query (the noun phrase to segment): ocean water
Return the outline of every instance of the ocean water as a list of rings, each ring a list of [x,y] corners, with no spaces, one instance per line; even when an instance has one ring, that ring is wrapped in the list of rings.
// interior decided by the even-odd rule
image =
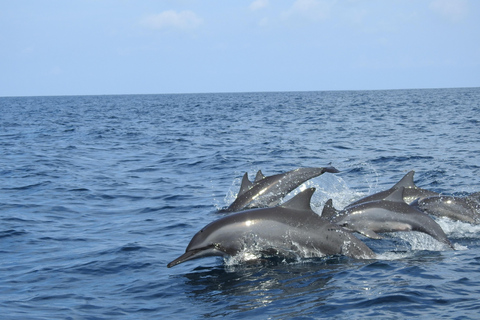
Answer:
[[[415,181],[419,187],[446,194],[463,195],[480,190],[480,88],[418,90],[140,95],[0,98],[0,319],[242,319],[246,317],[256,319],[395,319],[418,318],[479,319],[480,312],[480,227],[443,218],[437,220],[457,250],[447,250],[427,235],[411,232],[386,234],[383,240],[361,239],[379,255],[376,260],[359,260],[337,257],[290,262],[274,261],[258,264],[247,264],[235,259],[207,258],[189,261],[169,269],[166,264],[183,253],[192,236],[205,225],[220,217],[218,210],[227,206],[234,200],[243,174],[247,171],[252,177],[260,168],[266,176],[302,167],[335,166],[341,173],[322,175],[302,185],[317,188],[312,200],[313,209],[320,214],[326,200],[332,198],[337,209],[363,196],[389,188],[410,170],[415,170]]]

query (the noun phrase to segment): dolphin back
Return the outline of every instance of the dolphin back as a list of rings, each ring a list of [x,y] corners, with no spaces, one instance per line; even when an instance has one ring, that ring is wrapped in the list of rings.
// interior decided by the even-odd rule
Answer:
[[[345,210],[346,214],[338,223],[340,225],[352,230],[363,234],[368,237],[378,239],[382,238],[377,233],[405,231],[417,231],[425,233],[453,249],[453,246],[446,236],[442,228],[429,216],[423,212],[409,205],[403,201],[403,193],[406,189],[404,187],[396,188],[383,200],[372,201],[356,205]]]
[[[480,204],[468,197],[440,196],[431,196],[425,198],[416,200],[413,205],[422,211],[428,214],[435,215],[433,216],[447,217],[453,220],[467,222],[473,224],[480,224]]]
[[[331,167],[308,168],[300,168],[284,173],[265,177],[262,172],[258,171],[254,182],[249,181],[247,173],[245,173],[240,190],[234,202],[228,208],[222,211],[230,212],[240,211],[246,209],[268,207],[276,206],[280,202],[283,197],[308,180],[321,175],[326,172],[335,173],[339,172],[335,167]]]

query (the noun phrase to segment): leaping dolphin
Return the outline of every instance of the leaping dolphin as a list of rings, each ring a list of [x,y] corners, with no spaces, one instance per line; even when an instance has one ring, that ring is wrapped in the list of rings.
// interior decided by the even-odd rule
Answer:
[[[311,209],[310,201],[315,189],[310,187],[283,204],[272,208],[252,209],[223,217],[207,225],[194,236],[188,245],[184,254],[168,264],[169,268],[186,261],[203,257],[214,256],[234,256],[242,252],[264,255],[276,255],[289,257],[293,255],[297,257],[319,257],[339,254],[355,258],[364,259],[374,258],[375,254],[360,240],[351,233],[323,219]]]
[[[454,220],[467,222],[473,224],[480,224],[480,203],[476,201],[475,197],[469,196],[465,197],[445,196],[432,196],[414,201],[411,205],[418,208],[425,213],[437,216],[444,216]]]
[[[368,237],[376,239],[382,238],[376,233],[403,231],[417,231],[425,233],[431,236],[440,242],[445,244],[452,248],[453,246],[446,236],[441,227],[428,215],[407,204],[403,199],[403,193],[405,188],[401,187],[393,190],[385,199],[361,203],[353,206],[348,207],[331,218],[339,225],[349,230],[358,232]]]
[[[380,200],[384,199],[394,191],[395,189],[404,188],[403,195],[403,200],[407,203],[411,203],[417,199],[421,199],[432,196],[437,196],[440,194],[433,191],[428,190],[417,187],[414,182],[413,177],[415,172],[413,171],[408,172],[404,177],[391,188],[363,198],[352,203],[347,206],[346,208],[357,205],[361,203]]]
[[[283,197],[303,183],[308,180],[321,175],[326,172],[335,173],[339,172],[335,167],[322,167],[318,168],[299,168],[288,172],[266,177],[259,170],[253,183],[248,178],[248,172],[243,177],[241,186],[236,199],[227,209],[221,210],[224,212],[233,212],[246,209],[266,207],[272,207],[278,204]]]

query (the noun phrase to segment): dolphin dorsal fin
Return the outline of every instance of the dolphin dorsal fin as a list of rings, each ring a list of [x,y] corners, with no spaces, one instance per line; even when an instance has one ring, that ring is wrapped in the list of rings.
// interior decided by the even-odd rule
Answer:
[[[243,176],[241,186],[238,194],[237,197],[241,195],[249,190],[250,190],[253,185],[253,183],[249,180],[247,171]]]
[[[393,186],[393,188],[398,188],[402,187],[409,188],[416,188],[416,186],[413,179],[415,171],[411,170],[413,171],[408,172],[398,183]]]
[[[339,211],[334,208],[332,199],[328,199],[326,202],[322,211],[321,217],[329,221],[337,215]]]
[[[391,189],[392,191],[388,196],[384,198],[385,201],[398,202],[404,202],[403,197],[404,187],[400,187],[398,188],[393,188]]]
[[[311,198],[316,189],[314,188],[309,188],[301,192],[286,202],[280,205],[280,207],[287,208],[287,209],[306,210],[312,210],[310,204]]]
[[[262,170],[258,170],[258,171],[255,178],[254,183],[256,183],[266,178],[261,171]]]

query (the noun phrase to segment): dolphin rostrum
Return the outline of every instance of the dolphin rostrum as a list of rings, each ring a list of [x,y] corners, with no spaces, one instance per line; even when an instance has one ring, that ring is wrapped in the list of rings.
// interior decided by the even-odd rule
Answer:
[[[447,217],[453,220],[464,221],[473,224],[480,224],[480,204],[475,198],[470,196],[464,197],[448,196],[440,195],[438,196],[434,196],[428,197],[414,201],[411,205],[416,207],[428,214]]]
[[[428,215],[407,204],[403,199],[404,187],[392,189],[391,194],[384,198],[386,199],[361,203],[354,206],[347,207],[332,218],[337,224],[349,230],[358,232],[370,238],[378,239],[382,238],[377,233],[404,231],[417,231],[425,233],[431,236],[440,242],[445,244],[452,248],[452,244],[447,238],[441,227]]]
[[[323,219],[311,209],[310,200],[316,188],[310,188],[305,190],[281,205],[271,208],[253,209],[228,215],[209,224],[196,233],[188,245],[184,254],[169,263],[166,267],[172,267],[188,260],[211,256],[234,256],[242,252],[246,252],[262,256],[269,255],[306,258],[338,254],[361,259],[375,258],[375,254],[360,240],[348,231]]]
[[[247,172],[243,177],[241,186],[236,199],[230,206],[222,211],[225,212],[233,212],[247,209],[263,207],[272,207],[278,204],[283,197],[303,183],[308,180],[321,175],[326,172],[335,173],[339,172],[335,167],[320,167],[318,168],[300,168],[284,173],[265,177],[259,169],[253,184],[248,178]]]
[[[414,182],[413,177],[415,172],[412,170],[405,175],[402,179],[391,188],[363,198],[356,201],[348,205],[346,208],[357,205],[361,203],[385,199],[389,195],[391,194],[394,189],[404,188],[403,195],[403,200],[407,203],[412,203],[414,200],[432,196],[438,196],[439,194],[435,192],[417,187]]]

